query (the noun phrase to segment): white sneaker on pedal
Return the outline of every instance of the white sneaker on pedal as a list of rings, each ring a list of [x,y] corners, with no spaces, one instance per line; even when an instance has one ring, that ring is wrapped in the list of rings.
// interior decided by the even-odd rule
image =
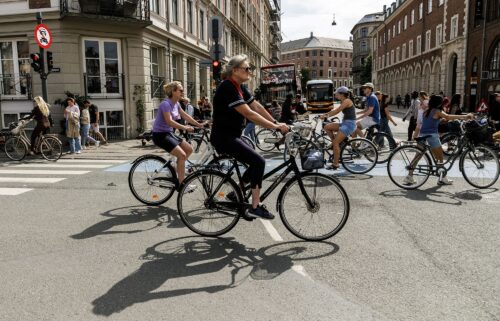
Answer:
[[[405,185],[412,185],[416,184],[416,181],[412,175],[407,175],[404,180],[403,183]]]
[[[95,147],[98,148],[99,148],[100,144],[100,142],[98,141],[95,142]]]
[[[437,184],[440,185],[451,185],[453,184],[453,180],[448,179],[446,176],[441,179],[438,179],[438,180]]]
[[[195,185],[188,185],[185,189],[185,193],[190,193],[196,190],[197,188],[197,186]]]

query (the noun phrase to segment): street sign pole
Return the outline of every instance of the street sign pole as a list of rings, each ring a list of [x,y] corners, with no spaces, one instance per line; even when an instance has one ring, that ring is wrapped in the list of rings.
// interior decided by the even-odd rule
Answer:
[[[42,96],[45,102],[49,101],[48,100],[47,81],[47,75],[45,71],[45,51],[43,47],[39,46],[40,60],[40,66],[41,68],[39,73],[40,73],[41,82],[42,88]],[[37,22],[39,25],[43,23],[42,13],[41,12],[37,12],[36,16]]]

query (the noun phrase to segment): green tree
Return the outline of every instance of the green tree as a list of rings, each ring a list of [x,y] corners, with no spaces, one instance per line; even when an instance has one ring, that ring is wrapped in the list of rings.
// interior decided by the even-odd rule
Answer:
[[[306,87],[306,83],[310,80],[311,80],[310,75],[310,69],[306,67],[302,68],[301,68],[299,72],[301,81],[301,87],[303,92],[305,92]]]
[[[362,84],[373,81],[372,80],[372,57],[371,55],[367,57],[362,67],[362,70],[360,78],[360,83]]]

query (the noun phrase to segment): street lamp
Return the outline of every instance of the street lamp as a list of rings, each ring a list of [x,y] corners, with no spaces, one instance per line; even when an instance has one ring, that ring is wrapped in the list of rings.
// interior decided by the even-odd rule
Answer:
[[[332,25],[333,26],[337,25],[335,18],[335,14],[333,14],[333,18]]]

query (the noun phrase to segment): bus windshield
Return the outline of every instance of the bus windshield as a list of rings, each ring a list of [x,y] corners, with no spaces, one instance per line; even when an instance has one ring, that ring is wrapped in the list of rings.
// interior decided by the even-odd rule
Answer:
[[[311,84],[307,86],[307,101],[310,102],[317,102],[332,101],[333,99],[333,85],[331,84]]]

